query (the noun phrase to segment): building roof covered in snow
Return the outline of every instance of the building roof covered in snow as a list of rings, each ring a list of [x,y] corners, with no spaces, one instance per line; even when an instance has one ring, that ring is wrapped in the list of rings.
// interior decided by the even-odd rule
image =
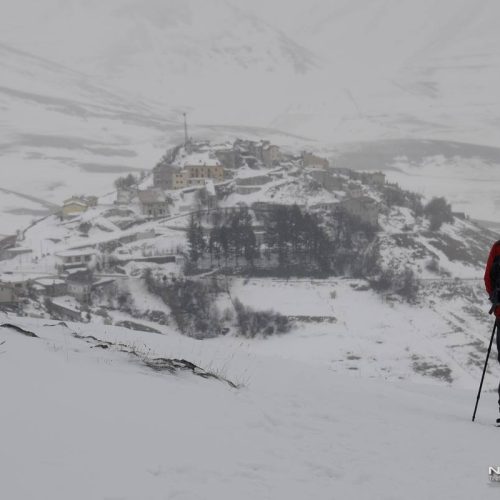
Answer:
[[[174,160],[174,165],[181,167],[192,166],[219,166],[221,165],[218,159],[211,156],[210,152],[206,151],[201,152],[197,152],[189,154],[181,154]]]
[[[96,250],[92,248],[83,248],[81,249],[73,249],[65,251],[59,252],[55,255],[58,257],[65,258],[69,257],[86,256],[91,256],[96,254]]]
[[[158,189],[146,189],[148,190],[138,191],[138,195],[140,202],[144,204],[163,203],[167,203],[167,197],[164,192]]]

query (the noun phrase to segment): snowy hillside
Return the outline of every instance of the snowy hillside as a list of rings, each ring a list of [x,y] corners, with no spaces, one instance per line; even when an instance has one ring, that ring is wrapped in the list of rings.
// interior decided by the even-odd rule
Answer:
[[[0,386],[3,394],[0,463],[3,473],[2,491],[12,500],[38,499],[138,498],[227,499],[284,498],[291,499],[340,497],[349,499],[494,498],[498,491],[488,482],[488,466],[497,465],[496,430],[490,425],[496,398],[491,392],[484,393],[477,423],[469,422],[475,396],[475,390],[423,385],[409,381],[391,383],[337,374],[329,366],[314,359],[298,361],[288,356],[289,343],[283,338],[279,355],[265,351],[261,342],[245,342],[222,339],[201,343],[172,334],[161,336],[93,326],[42,324],[24,319],[7,318],[39,336],[30,338],[10,328],[0,328]],[[186,359],[244,385],[236,389],[221,381],[199,377],[185,369],[175,373],[152,368],[155,357]]]
[[[481,281],[484,259],[494,235],[458,214],[436,228],[418,196],[383,182],[383,175],[330,170],[329,182],[316,175],[325,173],[313,167],[300,167],[300,160],[292,156],[271,168],[243,166],[228,172],[233,178],[214,185],[165,191],[169,198],[168,212],[155,219],[146,217],[135,194],[125,203],[116,203],[115,193],[100,199],[99,204],[69,218],[49,216],[25,230],[7,258],[0,262],[1,280],[7,283],[27,283],[29,292],[21,308],[26,314],[38,317],[89,321],[97,326],[125,325],[132,329],[164,334],[176,330],[199,338],[225,335],[235,341],[242,336],[241,325],[235,317],[235,299],[255,311],[273,311],[289,322],[289,333],[266,340],[262,350],[280,355],[286,335],[287,357],[302,361],[326,363],[333,371],[394,380],[423,380],[468,387],[474,381],[484,354],[484,338],[489,327],[488,305]],[[258,211],[265,207],[271,214],[275,205],[293,210],[293,203],[310,213],[309,225],[321,228],[327,240],[326,257],[289,252],[289,269],[283,267],[269,236],[274,226]],[[200,283],[219,283],[202,291],[210,298],[207,307],[211,324],[203,329],[185,328],[175,315],[176,304],[168,300],[169,292],[185,279]],[[256,249],[251,261],[229,249],[213,252],[217,227],[213,221],[244,213],[242,207],[249,212]],[[89,300],[82,299],[68,288],[54,295],[45,288],[57,282],[71,281],[72,267],[81,268],[85,261],[71,259],[87,255],[94,274]],[[191,215],[200,218],[205,248],[192,260],[189,237]],[[181,147],[174,162],[190,162],[219,148],[205,143],[190,146],[204,151],[188,153]],[[367,218],[362,222],[343,210],[362,207],[368,199],[369,209],[357,213]],[[153,179],[144,178],[139,193],[146,192]],[[229,234],[236,217],[223,229]],[[208,209],[203,199],[219,207]],[[338,226],[343,219],[348,221],[348,227]]]

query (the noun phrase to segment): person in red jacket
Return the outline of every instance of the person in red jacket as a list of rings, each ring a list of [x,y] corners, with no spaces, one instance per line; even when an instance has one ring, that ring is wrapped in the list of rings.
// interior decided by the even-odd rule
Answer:
[[[496,304],[500,303],[500,240],[495,242],[491,248],[486,265],[484,277],[485,287],[492,304]],[[496,338],[498,358],[500,364],[500,336],[498,332],[500,325],[500,305],[493,310],[496,318]],[[500,384],[498,389],[499,399],[498,403],[500,409]],[[500,423],[500,417],[497,421],[497,424]]]
[[[500,298],[500,294],[495,297],[496,292],[500,291],[500,240],[494,243],[490,251],[487,262],[484,277],[485,287],[491,301],[495,304]],[[498,319],[500,316],[500,307],[497,307],[494,312],[498,323],[500,323]]]

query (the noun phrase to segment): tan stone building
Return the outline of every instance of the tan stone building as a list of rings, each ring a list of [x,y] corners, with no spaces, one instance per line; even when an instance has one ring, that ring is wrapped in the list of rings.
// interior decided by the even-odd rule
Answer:
[[[224,181],[224,167],[217,159],[207,158],[200,159],[193,155],[192,159],[190,156],[185,158],[181,165],[172,165],[162,164],[155,167],[153,171],[153,181],[155,188],[174,190],[181,189],[192,186],[204,185],[206,179],[211,179],[216,183]]]
[[[224,169],[222,165],[217,162],[219,161],[215,161],[211,164],[191,165],[189,164],[185,165],[183,170],[185,171],[188,179],[195,178],[212,179],[215,181],[220,181],[224,180]]]
[[[282,156],[279,147],[271,144],[267,141],[265,141],[262,146],[262,161],[267,167],[271,167],[277,165],[280,161]]]
[[[309,175],[325,189],[330,192],[335,191],[339,191],[343,189],[343,180],[340,176],[332,174],[329,170],[323,169],[314,169],[309,171]]]
[[[73,217],[80,214],[84,212],[88,209],[88,204],[78,197],[73,197],[64,201],[62,209],[62,218],[68,218]]]
[[[181,189],[187,187],[187,172],[183,170],[178,170],[174,173],[173,174],[171,184],[171,189],[178,190],[176,189]]]

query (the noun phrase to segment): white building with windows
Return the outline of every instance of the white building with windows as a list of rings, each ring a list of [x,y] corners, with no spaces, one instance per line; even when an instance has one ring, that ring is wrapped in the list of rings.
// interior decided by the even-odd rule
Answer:
[[[81,249],[77,249],[56,253],[56,267],[60,273],[69,269],[82,268],[91,268],[96,264],[97,258],[96,250],[92,248],[85,248]]]

